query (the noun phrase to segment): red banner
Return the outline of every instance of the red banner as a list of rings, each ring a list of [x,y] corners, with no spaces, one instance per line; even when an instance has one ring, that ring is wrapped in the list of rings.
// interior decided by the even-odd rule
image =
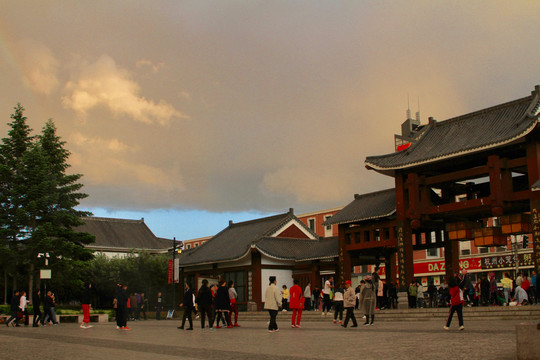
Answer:
[[[173,261],[174,260],[170,259],[168,261],[168,283],[170,284],[172,283],[173,271]]]

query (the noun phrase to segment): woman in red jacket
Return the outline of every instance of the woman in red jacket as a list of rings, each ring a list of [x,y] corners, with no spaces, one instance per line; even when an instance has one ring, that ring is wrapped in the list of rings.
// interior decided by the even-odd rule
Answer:
[[[450,304],[450,310],[448,318],[445,326],[444,327],[445,330],[449,330],[449,327],[451,323],[454,312],[457,312],[458,316],[459,324],[459,329],[460,331],[464,329],[463,322],[463,310],[464,300],[463,291],[459,288],[458,283],[456,277],[451,277],[448,282],[449,289],[449,293],[451,297]]]
[[[304,305],[305,299],[304,301],[303,293],[301,288],[298,284],[298,280],[294,278],[294,285],[290,289],[290,300],[289,307],[292,311],[291,327],[295,327],[300,328],[300,324],[302,312]]]

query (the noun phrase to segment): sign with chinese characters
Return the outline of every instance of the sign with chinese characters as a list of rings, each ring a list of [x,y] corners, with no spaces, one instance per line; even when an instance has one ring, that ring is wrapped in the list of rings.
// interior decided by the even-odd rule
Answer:
[[[533,239],[532,238],[533,248],[535,270],[540,271],[540,217],[539,212],[537,207],[533,207],[531,210],[532,235]]]
[[[404,231],[403,226],[397,226],[397,241],[398,263],[397,265],[398,269],[398,275],[400,284],[403,288],[407,283],[406,278],[405,259],[404,236]]]
[[[520,267],[533,265],[533,254],[529,253],[524,254],[512,254],[495,256],[491,256],[482,258],[482,269],[493,269],[513,267],[516,266],[516,260],[518,260]]]

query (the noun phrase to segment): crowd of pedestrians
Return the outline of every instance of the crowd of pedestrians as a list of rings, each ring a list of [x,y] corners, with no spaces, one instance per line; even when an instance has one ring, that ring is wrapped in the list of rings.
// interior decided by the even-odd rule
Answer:
[[[312,288],[309,282],[302,290],[297,279],[293,279],[294,285],[289,288],[285,285],[278,289],[276,276],[271,276],[265,294],[264,307],[269,313],[268,332],[280,331],[276,321],[278,311],[291,311],[291,328],[301,328],[302,311],[319,311],[322,316],[333,314],[333,323],[346,327],[351,320],[353,328],[358,326],[354,311],[359,309],[365,326],[374,325],[376,309],[397,308],[397,287],[380,279],[377,269],[370,275],[365,276],[355,289],[350,280],[336,285],[333,277],[326,278],[323,288]],[[463,307],[496,305],[509,306],[521,306],[529,304],[537,304],[540,298],[536,271],[532,271],[530,280],[526,274],[518,273],[514,280],[507,271],[498,282],[493,272],[479,277],[474,285],[466,268],[453,277],[444,282],[437,288],[431,280],[426,288],[414,278],[407,288],[409,307],[449,307],[449,316],[444,327],[447,331],[451,324],[453,316],[457,312],[459,324],[459,330],[463,330]],[[211,331],[225,327],[229,328],[238,327],[238,297],[233,280],[227,283],[223,280],[210,286],[205,278],[196,293],[189,283],[185,284],[184,294],[180,305],[183,309],[181,324],[178,329],[193,330],[193,316],[201,320],[201,328],[204,332],[207,327]],[[116,328],[120,330],[131,330],[127,325],[127,320],[146,320],[149,302],[144,293],[128,293],[126,284],[117,284],[117,292],[113,304],[116,314]],[[55,308],[55,296],[49,289],[43,298],[39,289],[33,295],[33,327],[58,324]],[[15,291],[11,300],[11,315],[6,322],[7,326],[21,327],[21,322],[26,326],[30,325],[28,307],[31,303],[25,291]],[[91,328],[90,322],[91,296],[92,286],[88,282],[85,286],[81,299],[83,318],[80,327],[86,329]],[[164,305],[161,291],[155,300],[156,319],[160,320]]]
[[[50,291],[47,292],[42,302],[41,295],[41,291],[37,290],[33,296],[33,317],[32,326],[36,327],[48,325],[58,325],[55,309],[55,295]],[[25,327],[30,325],[30,318],[27,306],[32,304],[24,290],[16,290],[13,294],[10,303],[10,315],[5,324],[8,326],[20,327],[19,321],[23,321]],[[40,310],[43,302],[43,312]]]

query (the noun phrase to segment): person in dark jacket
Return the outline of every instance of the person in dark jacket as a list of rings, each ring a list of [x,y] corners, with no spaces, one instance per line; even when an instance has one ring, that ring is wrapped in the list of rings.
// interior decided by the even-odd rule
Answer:
[[[156,309],[156,320],[161,320],[160,314],[162,309],[163,309],[163,300],[162,293],[160,292],[158,292],[157,297],[155,309]]]
[[[208,316],[208,322],[210,330],[213,330],[212,305],[213,297],[210,289],[208,286],[208,280],[204,279],[202,282],[202,285],[198,292],[197,301],[198,308],[201,316],[201,327],[204,332],[205,328],[205,320]]]
[[[193,301],[194,295],[190,284],[186,283],[185,286],[185,291],[182,303],[181,302],[180,307],[184,307],[184,313],[182,319],[182,324],[177,329],[184,329],[185,323],[187,319],[189,323],[189,328],[184,330],[193,330],[192,317],[191,315],[194,308],[194,303]]]
[[[80,327],[85,329],[90,328],[93,326],[89,324],[90,322],[90,317],[91,295],[91,284],[86,282],[81,302],[83,314],[83,319],[81,324]]]
[[[11,316],[6,322],[6,326],[10,326],[9,325],[12,320],[16,320],[11,324],[14,326],[19,326],[17,322],[17,316],[19,312],[19,304],[20,300],[19,291],[15,291],[10,303]]]
[[[55,302],[53,293],[51,291],[47,291],[47,293],[44,299],[44,322],[47,322],[48,325],[50,321],[54,325],[58,324],[55,311],[54,309],[55,307]]]
[[[128,301],[127,284],[122,284],[124,285],[117,284],[118,289],[117,290],[117,329],[124,330],[131,330],[127,325],[127,320],[128,312],[127,305]]]
[[[229,322],[228,314],[230,310],[230,300],[229,293],[225,280],[221,280],[219,284],[216,295],[215,302],[216,314],[217,312],[216,321],[216,328],[220,328],[219,324],[222,317],[224,318],[223,323],[227,323],[227,327],[230,328],[232,327]]]
[[[33,312],[34,316],[33,321],[33,327],[38,327],[39,325],[37,324],[41,323],[42,326],[43,324],[43,315],[40,308],[41,304],[40,290],[39,289],[34,293],[33,298]]]

